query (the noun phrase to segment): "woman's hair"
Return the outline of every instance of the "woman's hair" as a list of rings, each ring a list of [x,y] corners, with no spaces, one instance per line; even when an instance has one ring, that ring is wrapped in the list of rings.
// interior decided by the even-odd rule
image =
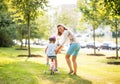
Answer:
[[[61,27],[65,28],[63,29],[66,30],[68,29],[64,26],[60,24],[56,26],[58,27],[56,28]],[[58,31],[58,35],[61,36],[62,34],[62,33]]]

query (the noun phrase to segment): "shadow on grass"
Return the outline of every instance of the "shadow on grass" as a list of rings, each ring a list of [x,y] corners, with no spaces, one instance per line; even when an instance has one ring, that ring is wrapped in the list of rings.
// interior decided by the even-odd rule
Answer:
[[[50,84],[92,84],[92,82],[86,79],[81,78],[83,77],[72,75],[64,74],[64,72],[60,72],[62,73],[55,75],[57,74],[53,75],[45,75],[42,77],[46,82],[46,80],[50,82],[52,83]]]
[[[107,62],[107,64],[118,65],[120,65],[120,62]]]
[[[108,58],[108,60],[107,64],[114,65],[120,65],[120,57],[110,56],[112,57],[106,57],[107,60]]]
[[[106,56],[103,54],[86,54],[89,56]]]
[[[66,74],[66,72],[62,70],[60,70],[60,74],[51,75],[48,73],[49,74],[44,74],[43,71],[45,70],[46,66],[46,65],[41,64],[28,61],[17,61],[19,62],[14,62],[7,64],[0,64],[0,84],[92,84],[92,82],[88,80],[84,79],[83,78],[79,76],[75,76]]]
[[[31,54],[30,57],[44,57],[41,55],[37,55]],[[18,57],[28,57],[28,55],[18,55]]]
[[[27,55],[18,55],[18,57],[27,57],[25,61],[29,61],[27,60],[32,57],[44,57],[41,55],[37,55],[31,54],[31,56],[30,57]]]
[[[108,59],[120,59],[120,57],[110,56],[112,57],[105,57]]]
[[[16,50],[29,50],[26,48],[16,48]]]

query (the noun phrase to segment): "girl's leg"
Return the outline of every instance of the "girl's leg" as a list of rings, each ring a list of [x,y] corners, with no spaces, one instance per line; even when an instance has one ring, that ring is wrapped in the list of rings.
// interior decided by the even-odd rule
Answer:
[[[73,67],[74,69],[74,73],[76,76],[77,68],[76,57],[77,56],[72,56]]]
[[[66,61],[70,70],[69,74],[70,73],[72,73],[73,72],[71,63],[70,59],[70,55],[68,54],[67,53],[65,59],[66,57]]]
[[[57,70],[57,64],[58,66],[57,61],[57,57],[55,60],[54,58],[55,63],[55,67]]]
[[[49,63],[49,57],[47,55],[47,66]]]

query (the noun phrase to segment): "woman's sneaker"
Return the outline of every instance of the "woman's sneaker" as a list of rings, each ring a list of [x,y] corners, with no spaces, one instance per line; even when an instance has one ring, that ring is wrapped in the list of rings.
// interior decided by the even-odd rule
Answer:
[[[72,71],[71,71],[67,74],[72,74],[74,72]]]

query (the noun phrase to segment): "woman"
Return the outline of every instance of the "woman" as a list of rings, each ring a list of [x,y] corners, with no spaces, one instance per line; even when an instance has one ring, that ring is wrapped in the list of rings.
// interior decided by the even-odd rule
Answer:
[[[68,49],[66,56],[65,55],[66,61],[70,70],[69,74],[70,74],[74,73],[72,74],[76,75],[77,69],[77,65],[76,60],[78,53],[80,49],[80,45],[77,41],[74,35],[67,29],[62,25],[58,25],[57,27],[58,31],[58,35],[61,37],[62,41],[57,49],[56,53],[57,52],[59,52],[59,51],[67,41],[68,39],[70,42],[70,47]],[[70,57],[72,54],[72,63],[71,62]],[[72,67],[72,64],[74,64],[73,65],[73,69]]]

